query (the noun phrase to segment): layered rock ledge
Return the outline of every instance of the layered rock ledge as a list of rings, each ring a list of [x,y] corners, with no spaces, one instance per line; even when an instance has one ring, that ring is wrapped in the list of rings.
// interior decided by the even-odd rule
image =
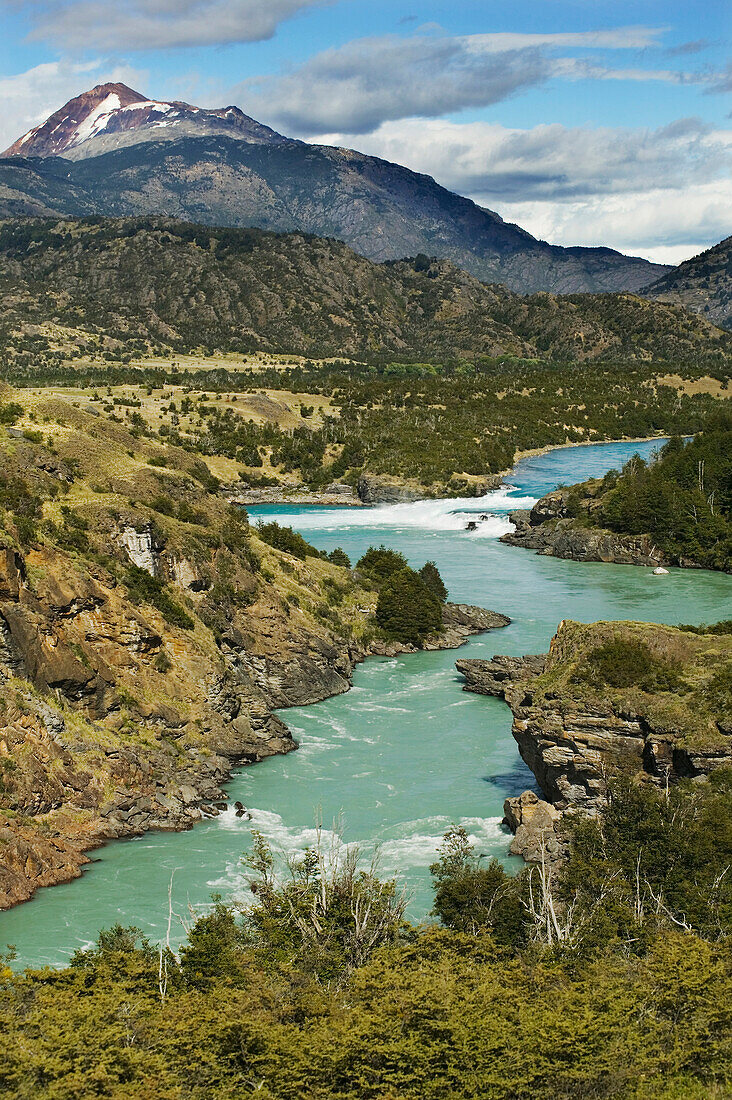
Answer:
[[[513,713],[512,731],[521,756],[533,773],[549,805],[557,811],[600,812],[606,803],[611,783],[620,778],[662,786],[683,779],[704,780],[715,768],[732,765],[732,722],[718,701],[719,689],[732,664],[732,635],[694,635],[671,627],[634,623],[599,623],[588,625],[563,622],[546,656],[496,656],[491,660],[461,660],[455,664],[466,680],[464,690],[504,699]],[[624,645],[634,659],[647,652],[649,665],[639,682],[620,687],[601,683],[596,669],[603,667],[598,654],[612,653],[617,666],[622,660]],[[506,822],[518,831],[523,822],[521,809],[507,805]],[[529,792],[522,796],[532,813],[548,820],[548,810],[533,810],[535,795]],[[531,849],[525,829],[512,851]],[[610,674],[620,676],[623,670],[611,665]]]

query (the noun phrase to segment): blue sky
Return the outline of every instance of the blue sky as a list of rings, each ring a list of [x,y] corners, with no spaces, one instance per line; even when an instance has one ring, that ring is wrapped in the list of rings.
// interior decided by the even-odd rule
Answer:
[[[727,0],[699,0],[695,3],[614,0],[452,0],[191,0],[1,0],[4,33],[0,47],[0,147],[4,147],[75,94],[102,81],[121,79],[155,99],[182,98],[206,107],[235,103],[248,113],[293,136],[359,148],[425,172],[546,239],[563,244],[606,244],[656,259],[677,262],[732,232],[730,166],[732,151],[732,7]]]

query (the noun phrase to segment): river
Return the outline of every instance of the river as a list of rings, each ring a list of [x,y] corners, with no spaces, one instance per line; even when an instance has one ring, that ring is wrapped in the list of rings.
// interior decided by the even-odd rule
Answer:
[[[521,461],[511,476],[512,492],[504,488],[479,501],[439,501],[361,509],[272,506],[250,510],[293,526],[320,549],[342,546],[354,562],[369,545],[383,543],[402,551],[416,567],[428,559],[436,560],[453,600],[478,604],[510,615],[510,627],[477,637],[457,651],[421,653],[396,659],[371,658],[356,670],[351,692],[318,704],[281,712],[301,744],[299,751],[237,771],[227,786],[231,801],[240,800],[252,811],[251,823],[227,811],[185,833],[158,833],[111,843],[97,853],[79,881],[39,891],[33,900],[0,915],[0,944],[16,944],[19,965],[63,965],[75,949],[93,942],[99,929],[117,922],[136,925],[155,941],[166,934],[170,878],[175,913],[172,941],[180,942],[192,911],[203,912],[215,892],[227,899],[249,896],[240,860],[256,827],[284,854],[302,849],[314,839],[317,820],[329,829],[338,818],[345,839],[369,851],[378,843],[382,873],[397,873],[410,892],[410,916],[424,920],[432,903],[428,867],[450,822],[463,823],[481,852],[515,865],[507,853],[509,838],[501,824],[503,799],[534,785],[533,777],[521,761],[510,732],[511,714],[501,701],[464,693],[453,664],[457,658],[545,652],[560,619],[631,619],[662,622],[713,622],[732,614],[732,577],[707,571],[673,570],[660,578],[643,568],[563,561],[502,545],[497,538],[507,528],[506,511],[526,504],[561,483],[571,483],[621,465],[635,451],[647,456],[657,443],[622,443],[560,449]],[[466,511],[492,513],[475,534],[465,531]]]

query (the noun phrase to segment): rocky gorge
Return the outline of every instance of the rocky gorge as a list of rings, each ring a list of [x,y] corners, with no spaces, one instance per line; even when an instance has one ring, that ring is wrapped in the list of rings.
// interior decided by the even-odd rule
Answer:
[[[503,699],[513,714],[512,732],[522,758],[535,776],[546,803],[530,791],[505,801],[505,820],[515,835],[511,851],[530,861],[559,858],[563,852],[561,817],[568,811],[596,815],[607,805],[614,783],[620,779],[662,787],[686,778],[701,782],[716,768],[732,766],[732,715],[727,684],[732,666],[732,647],[729,633],[699,634],[667,626],[629,622],[582,624],[561,622],[547,654],[522,657],[496,656],[490,661],[473,659],[457,661],[456,668],[465,678],[464,690]]]
[[[262,542],[242,511],[223,506],[219,494],[206,488],[208,473],[201,461],[176,448],[139,440],[126,427],[100,421],[56,398],[10,400],[6,390],[4,405],[22,427],[0,428],[2,529],[0,548],[0,910],[29,898],[37,888],[78,877],[90,850],[111,839],[141,835],[149,829],[184,829],[226,805],[225,783],[233,768],[294,750],[298,745],[274,709],[315,702],[349,690],[354,666],[370,654],[412,652],[414,647],[385,639],[374,626],[375,588],[356,574],[317,555],[301,560]],[[459,646],[470,634],[507,625],[509,618],[472,606],[447,604],[441,633],[426,643],[433,648]],[[31,427],[41,419],[43,436]]]

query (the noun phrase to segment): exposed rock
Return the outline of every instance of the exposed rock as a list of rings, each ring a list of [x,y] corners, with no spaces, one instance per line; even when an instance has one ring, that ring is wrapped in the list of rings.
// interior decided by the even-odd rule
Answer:
[[[621,535],[602,529],[579,527],[570,519],[561,519],[536,525],[526,518],[526,512],[514,512],[509,517],[515,526],[515,530],[501,536],[501,541],[512,546],[534,550],[544,555],[584,562],[599,562],[654,567],[668,561],[648,536]]]
[[[253,488],[244,483],[230,486],[225,492],[226,498],[231,504],[243,506],[262,504],[276,504],[281,503],[332,506],[361,506],[363,502],[358,497],[351,485],[332,483],[322,491],[311,491],[304,486],[281,485],[258,488]]]
[[[549,801],[559,809],[576,808],[595,813],[606,803],[609,780],[618,776],[635,777],[659,786],[684,778],[702,778],[718,767],[732,765],[732,742],[723,721],[711,722],[707,733],[689,728],[696,718],[690,710],[686,720],[651,694],[635,690],[570,690],[572,669],[588,648],[626,631],[632,637],[648,633],[662,654],[666,644],[674,654],[684,645],[692,655],[687,658],[715,668],[729,643],[726,637],[706,641],[680,632],[670,627],[621,623],[582,625],[562,622],[546,657],[494,657],[491,661],[471,660],[458,661],[456,667],[466,678],[465,690],[505,698],[514,716],[512,731],[522,757]],[[569,686],[557,687],[559,670],[570,677]],[[706,643],[717,648],[708,662],[702,648]],[[545,674],[554,677],[548,685]]]
[[[411,502],[419,499],[424,495],[416,488],[410,487],[398,479],[384,475],[379,475],[364,473],[359,478],[357,489],[360,500],[365,504],[377,504]]]
[[[507,687],[514,687],[520,680],[527,680],[543,672],[547,657],[540,655],[523,657],[503,656],[495,656],[489,661],[478,659],[465,659],[456,661],[456,669],[467,679],[463,690],[503,698]]]
[[[515,529],[501,537],[501,541],[510,545],[534,550],[543,555],[586,562],[601,562],[654,567],[669,561],[647,535],[627,535],[615,533],[600,527],[588,526],[582,520],[570,515],[569,503],[573,490],[565,488],[549,493],[536,502],[530,511],[522,510],[511,513],[509,517]],[[590,481],[580,487],[583,493],[582,508],[590,518],[598,506],[597,495],[602,482]]]
[[[157,559],[151,527],[149,525],[139,531],[132,527],[125,527],[120,536],[120,542],[132,563],[153,576],[157,574]]]
[[[560,836],[561,812],[546,801],[541,801],[534,792],[527,790],[517,797],[505,799],[503,823],[515,834],[509,849],[511,854],[522,856],[526,862],[538,863],[543,862],[555,862],[562,857],[567,847]]]

